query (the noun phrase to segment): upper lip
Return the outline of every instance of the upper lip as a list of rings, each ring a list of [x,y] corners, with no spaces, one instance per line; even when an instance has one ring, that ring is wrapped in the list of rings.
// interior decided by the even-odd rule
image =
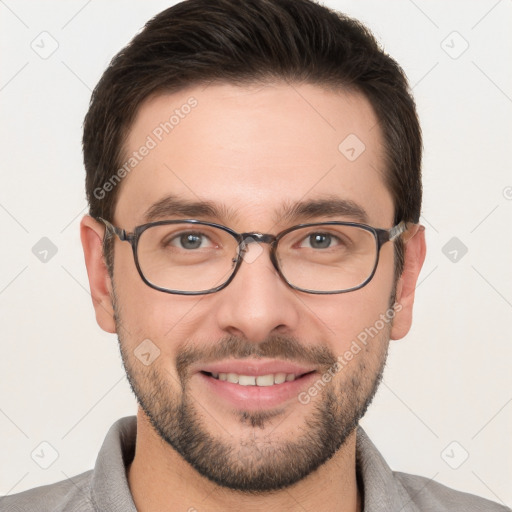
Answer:
[[[315,370],[315,368],[310,366],[300,364],[287,361],[273,360],[262,361],[253,359],[237,360],[232,359],[203,365],[197,368],[199,372],[218,373],[234,373],[239,375],[260,376],[279,373],[294,374],[297,376],[305,374]]]

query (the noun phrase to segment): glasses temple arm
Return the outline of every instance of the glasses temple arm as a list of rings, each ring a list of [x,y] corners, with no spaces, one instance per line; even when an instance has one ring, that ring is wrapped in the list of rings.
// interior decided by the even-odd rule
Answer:
[[[408,233],[403,237],[403,241],[406,242],[412,238],[420,231],[424,231],[425,227],[423,225],[410,222],[401,221],[401,222],[389,230],[389,240],[392,241],[396,239],[404,233]]]
[[[121,241],[123,241],[127,240],[127,236],[125,230],[117,227],[112,224],[108,221],[100,217],[98,217],[99,222],[100,221],[105,225],[106,229],[105,233],[105,237],[110,236],[113,234],[117,235]]]

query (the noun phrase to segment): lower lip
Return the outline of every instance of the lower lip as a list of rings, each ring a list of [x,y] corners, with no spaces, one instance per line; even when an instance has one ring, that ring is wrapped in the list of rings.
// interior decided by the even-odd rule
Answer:
[[[298,397],[299,393],[308,387],[315,377],[316,372],[310,373],[296,379],[296,380],[270,386],[244,386],[226,381],[216,379],[206,374],[200,372],[196,374],[201,379],[205,386],[215,394],[239,409],[250,410],[271,408],[282,405],[286,402],[291,400],[298,401]]]

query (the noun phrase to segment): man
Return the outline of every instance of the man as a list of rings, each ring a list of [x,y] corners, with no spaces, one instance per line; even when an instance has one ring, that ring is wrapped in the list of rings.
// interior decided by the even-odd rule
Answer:
[[[101,328],[118,336],[125,369],[139,404],[138,417],[119,420],[108,433],[94,470],[65,481],[2,499],[2,510],[144,511],[304,510],[327,511],[500,511],[506,508],[474,496],[457,492],[422,477],[392,472],[358,424],[379,386],[390,340],[405,337],[411,324],[415,285],[425,257],[424,229],[418,223],[421,205],[421,135],[414,104],[403,73],[361,24],[306,0],[189,0],[159,14],[112,62],[94,91],[84,127],[84,156],[90,213],[81,222],[81,236],[97,321]]]

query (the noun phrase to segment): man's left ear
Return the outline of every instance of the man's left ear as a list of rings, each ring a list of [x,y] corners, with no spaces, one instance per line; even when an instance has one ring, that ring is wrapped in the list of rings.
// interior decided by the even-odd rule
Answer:
[[[404,267],[403,272],[397,283],[396,296],[395,301],[397,305],[395,309],[396,311],[391,332],[391,339],[401,339],[409,332],[412,322],[412,314],[417,280],[425,259],[426,253],[425,230],[424,226],[420,225],[418,230],[411,238],[407,239],[407,232],[405,237],[404,248],[405,252],[404,257]]]

